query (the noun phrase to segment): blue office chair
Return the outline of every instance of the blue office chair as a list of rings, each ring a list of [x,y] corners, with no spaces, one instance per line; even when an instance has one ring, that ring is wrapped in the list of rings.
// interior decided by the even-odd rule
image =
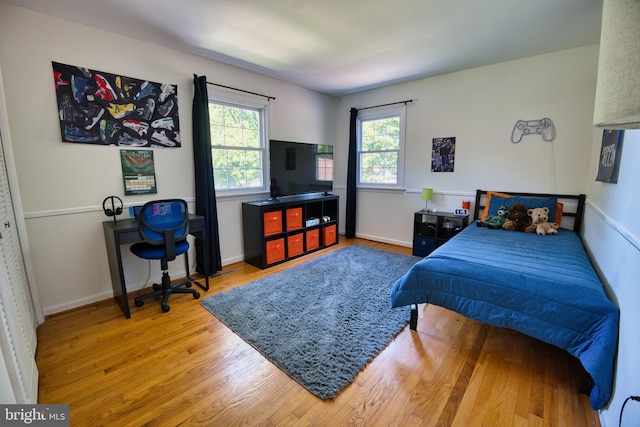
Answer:
[[[194,299],[198,299],[201,295],[195,289],[182,289],[182,285],[190,288],[195,281],[190,277],[188,255],[189,244],[187,240],[189,220],[189,216],[186,201],[179,199],[172,199],[168,200],[159,200],[147,202],[138,213],[138,230],[145,241],[131,245],[130,249],[132,253],[141,258],[152,260],[160,260],[162,272],[162,285],[153,284],[153,292],[139,296],[135,298],[135,305],[140,308],[146,299],[162,296],[161,306],[162,312],[167,312],[171,309],[167,302],[170,295],[176,293],[191,293]],[[168,270],[168,262],[174,260],[180,254],[185,254],[185,263],[187,276],[182,280],[172,285]]]

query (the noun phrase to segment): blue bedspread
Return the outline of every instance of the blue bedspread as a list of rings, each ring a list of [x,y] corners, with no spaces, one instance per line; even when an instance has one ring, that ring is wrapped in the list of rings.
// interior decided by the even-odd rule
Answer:
[[[607,297],[601,283],[588,259],[581,240],[574,232],[561,229],[558,235],[540,236],[534,233],[511,232],[478,227],[473,223],[451,240],[414,265],[394,286],[391,293],[391,307],[423,303],[435,304],[488,324],[513,329],[564,349],[579,359],[595,384],[589,397],[593,409],[601,409],[611,397],[614,363],[617,347],[619,310]]]

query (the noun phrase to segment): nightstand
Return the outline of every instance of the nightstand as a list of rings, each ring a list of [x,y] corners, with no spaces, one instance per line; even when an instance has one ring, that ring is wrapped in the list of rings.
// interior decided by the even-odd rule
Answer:
[[[445,243],[468,225],[468,216],[457,216],[453,213],[447,212],[429,212],[422,210],[415,212],[414,217],[413,255],[423,257],[425,257],[438,247]]]

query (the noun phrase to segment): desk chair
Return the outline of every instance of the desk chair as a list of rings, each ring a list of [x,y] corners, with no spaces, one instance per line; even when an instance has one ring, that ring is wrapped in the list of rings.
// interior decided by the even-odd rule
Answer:
[[[139,296],[135,298],[135,305],[140,308],[146,299],[162,296],[161,306],[162,312],[167,312],[171,309],[167,302],[170,295],[176,293],[191,293],[194,299],[198,299],[201,295],[195,289],[183,289],[182,286],[191,287],[192,281],[189,274],[189,267],[188,254],[189,244],[187,240],[189,215],[186,201],[179,199],[172,199],[168,200],[159,200],[147,202],[142,208],[138,216],[138,229],[145,242],[134,243],[130,249],[132,253],[139,257],[150,260],[158,259],[161,263],[162,275],[162,285],[153,284],[153,292]],[[185,263],[187,276],[182,280],[172,285],[168,270],[168,262],[174,260],[180,254],[185,254]]]

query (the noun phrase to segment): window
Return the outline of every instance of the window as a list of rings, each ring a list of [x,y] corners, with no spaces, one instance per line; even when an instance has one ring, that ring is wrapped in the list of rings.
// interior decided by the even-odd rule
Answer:
[[[266,137],[265,124],[266,105],[252,104],[241,101],[231,102],[223,99],[209,98],[210,129],[215,189],[224,192],[247,192],[266,191],[265,180],[266,148]]]
[[[378,109],[370,111],[364,111],[359,114],[357,126],[358,150],[358,185],[382,188],[399,188],[403,186],[404,148],[404,128],[405,106],[401,105],[390,108]]]
[[[333,146],[329,145],[316,145],[316,180],[321,181],[333,181]]]

